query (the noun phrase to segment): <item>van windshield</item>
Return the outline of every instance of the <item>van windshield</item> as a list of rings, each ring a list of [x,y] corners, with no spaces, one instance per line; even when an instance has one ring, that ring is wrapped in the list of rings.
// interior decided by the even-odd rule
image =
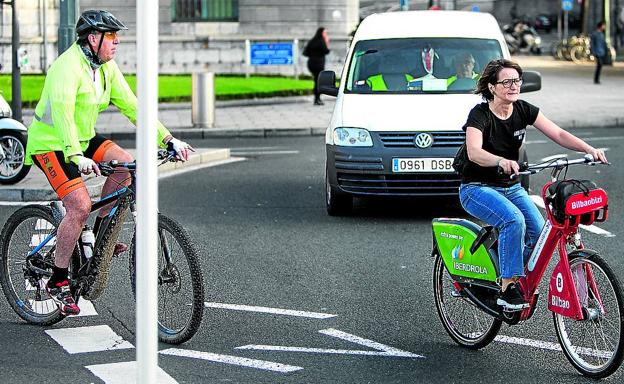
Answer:
[[[397,39],[363,40],[356,44],[349,69],[346,87],[346,92],[357,93],[470,93],[474,91],[481,72],[488,62],[503,57],[499,42],[493,39],[447,38],[406,38]]]

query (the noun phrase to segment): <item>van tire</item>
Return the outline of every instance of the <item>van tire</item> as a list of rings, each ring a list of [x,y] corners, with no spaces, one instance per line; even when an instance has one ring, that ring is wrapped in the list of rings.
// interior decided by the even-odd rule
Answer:
[[[338,191],[330,185],[327,175],[325,179],[326,203],[326,207],[328,215],[333,216],[342,216],[347,215],[352,212],[353,202],[353,196],[345,194]]]

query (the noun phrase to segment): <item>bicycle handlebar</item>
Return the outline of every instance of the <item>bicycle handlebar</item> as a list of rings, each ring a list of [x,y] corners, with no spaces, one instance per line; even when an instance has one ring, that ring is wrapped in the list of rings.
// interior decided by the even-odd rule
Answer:
[[[600,161],[595,161],[591,154],[587,154],[582,158],[574,159],[570,160],[566,158],[561,158],[554,160],[537,164],[529,164],[525,170],[518,172],[518,175],[514,174],[510,175],[510,179],[514,179],[521,175],[528,175],[535,174],[545,169],[552,168],[557,169],[557,168],[561,169],[566,167],[570,165],[576,165],[581,164],[588,165],[592,166],[601,164],[604,165],[610,165],[610,163],[604,163]]]
[[[130,162],[120,162],[116,160],[110,160],[112,161],[98,163],[98,166],[102,175],[107,176],[115,172],[116,172],[116,168],[124,168],[130,171],[136,171],[136,161]],[[157,154],[157,158],[160,162],[159,166],[167,162],[172,161],[177,161],[176,156],[176,152],[172,150],[160,149]]]

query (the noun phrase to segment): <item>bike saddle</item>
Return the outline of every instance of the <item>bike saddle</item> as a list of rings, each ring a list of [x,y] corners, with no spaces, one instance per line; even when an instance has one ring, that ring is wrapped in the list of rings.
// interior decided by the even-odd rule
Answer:
[[[482,227],[473,243],[470,248],[470,253],[474,254],[478,248],[482,245],[488,250],[495,244],[498,238],[498,230],[492,226],[486,226]]]

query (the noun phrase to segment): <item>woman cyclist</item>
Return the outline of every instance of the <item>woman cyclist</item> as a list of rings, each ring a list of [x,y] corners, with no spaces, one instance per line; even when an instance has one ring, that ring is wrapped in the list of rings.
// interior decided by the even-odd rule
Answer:
[[[566,148],[590,154],[597,160],[607,162],[604,151],[591,146],[579,138],[564,130],[546,117],[537,107],[519,99],[520,88],[522,83],[522,69],[517,63],[500,58],[487,64],[477,84],[476,94],[480,94],[485,101],[475,106],[470,112],[463,128],[466,133],[466,146],[469,162],[462,174],[462,183],[460,187],[460,200],[463,207],[469,214],[497,228],[499,232],[498,248],[501,282],[501,291],[496,303],[511,311],[520,310],[528,306],[515,280],[524,275],[524,257],[528,257],[536,243],[544,222],[542,215],[519,183],[518,178],[511,180],[510,175],[519,173],[519,149],[524,139],[527,125],[532,125],[556,143]]]

